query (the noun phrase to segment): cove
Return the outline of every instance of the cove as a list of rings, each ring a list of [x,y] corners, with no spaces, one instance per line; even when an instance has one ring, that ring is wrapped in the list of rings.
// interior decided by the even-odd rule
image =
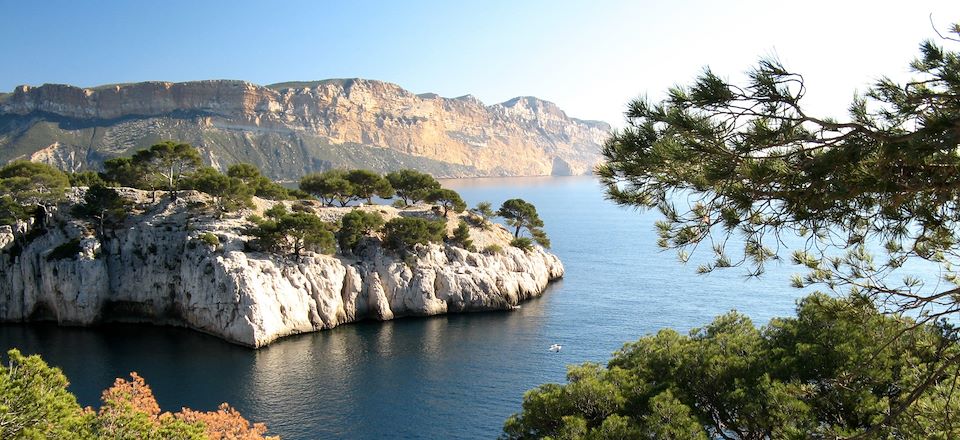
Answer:
[[[62,367],[83,405],[97,405],[100,392],[116,378],[136,370],[148,381],[165,411],[185,406],[209,411],[225,400],[251,420],[265,422],[273,433],[288,439],[341,438],[496,438],[506,417],[518,410],[524,391],[545,382],[563,382],[567,363],[603,362],[624,343],[664,327],[684,330],[707,324],[716,315],[736,308],[760,324],[775,316],[792,315],[795,301],[804,292],[789,287],[789,275],[799,270],[788,264],[772,264],[762,279],[744,279],[744,271],[735,269],[697,277],[694,265],[680,265],[674,253],[657,249],[654,223],[659,214],[620,208],[604,200],[599,184],[591,177],[451,179],[442,184],[460,192],[470,206],[489,200],[495,207],[508,198],[520,197],[536,205],[567,274],[540,297],[524,303],[520,310],[355,323],[316,333],[285,338],[265,348],[254,351],[183,329],[149,326],[118,325],[89,328],[62,328],[44,325],[0,325],[0,347],[41,354],[50,364]],[[564,346],[559,354],[547,350],[554,342]]]

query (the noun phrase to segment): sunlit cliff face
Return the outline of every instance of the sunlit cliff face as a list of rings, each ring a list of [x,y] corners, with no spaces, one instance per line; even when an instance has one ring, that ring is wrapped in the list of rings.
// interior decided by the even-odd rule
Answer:
[[[35,159],[69,169],[96,167],[99,161],[168,137],[198,145],[211,165],[224,166],[240,161],[253,162],[275,178],[294,179],[305,173],[337,166],[352,166],[383,170],[409,167],[421,169],[442,177],[532,175],[564,175],[588,173],[599,159],[599,147],[611,128],[606,123],[572,119],[552,103],[528,96],[488,106],[471,96],[444,98],[431,94],[415,95],[391,83],[359,79],[351,79],[261,86],[245,82],[221,80],[180,83],[149,82],[84,89],[65,85],[22,86],[0,99],[0,159]]]

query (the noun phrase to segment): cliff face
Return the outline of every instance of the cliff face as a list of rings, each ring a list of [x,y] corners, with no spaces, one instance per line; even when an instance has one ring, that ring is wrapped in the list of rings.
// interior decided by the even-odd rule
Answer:
[[[0,160],[24,158],[51,163],[66,169],[96,167],[103,158],[118,155],[135,148],[143,148],[160,139],[179,139],[201,148],[210,164],[222,167],[241,161],[254,163],[274,178],[295,179],[303,174],[336,166],[354,166],[383,170],[413,167],[444,177],[510,175],[587,174],[599,158],[599,147],[611,128],[605,123],[572,119],[552,103],[526,96],[488,107],[473,97],[445,98],[432,94],[415,95],[391,83],[359,79],[258,85],[240,81],[149,82],[84,89],[66,85],[20,86],[11,94],[0,96]]]
[[[89,226],[66,215],[63,208],[49,218],[47,231],[16,251],[10,229],[0,233],[0,321],[52,320],[63,324],[84,325],[114,321],[141,321],[190,327],[244,345],[260,347],[286,335],[321,330],[364,319],[387,320],[403,316],[423,316],[454,312],[507,309],[542,292],[549,282],[563,275],[563,266],[556,257],[539,249],[526,253],[506,245],[511,235],[498,226],[488,231],[473,227],[470,234],[480,248],[494,242],[503,246],[502,254],[473,253],[450,245],[421,246],[406,262],[373,244],[359,260],[312,254],[298,260],[245,250],[244,221],[239,218],[220,220],[198,214],[196,208],[207,196],[190,193],[175,200],[151,203],[149,193],[124,189],[126,196],[138,201],[138,211],[124,226],[99,239],[90,234]],[[374,207],[388,218],[398,215],[426,215],[430,212],[400,211],[387,207]],[[332,220],[346,213],[350,209],[324,208],[317,214]],[[214,247],[196,238],[207,231],[218,236],[221,245]],[[274,202],[258,201],[262,209]],[[68,244],[80,238],[78,247]]]

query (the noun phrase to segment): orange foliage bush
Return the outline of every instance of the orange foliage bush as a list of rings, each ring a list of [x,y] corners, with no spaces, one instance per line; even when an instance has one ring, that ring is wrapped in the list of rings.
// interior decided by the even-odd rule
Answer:
[[[202,422],[205,426],[205,434],[212,440],[279,440],[279,437],[269,436],[264,438],[267,428],[263,423],[252,423],[247,420],[235,409],[231,407],[226,403],[222,403],[217,411],[207,412],[195,411],[185,407],[176,416],[189,423]]]
[[[122,404],[129,404],[134,411],[142,412],[153,418],[160,416],[160,409],[158,404],[150,387],[146,384],[144,379],[135,372],[130,373],[131,380],[128,381],[121,378],[117,378],[112,386],[104,391],[101,398],[103,405],[100,410],[101,414],[111,411],[117,411]]]
[[[184,408],[176,414],[162,413],[151,389],[137,373],[131,372],[131,380],[117,379],[112,386],[103,392],[102,397],[103,404],[98,414],[99,418],[104,421],[107,432],[119,430],[130,421],[130,414],[141,414],[139,422],[143,424],[149,424],[156,428],[174,421],[181,422],[188,425],[203,426],[203,436],[211,440],[279,440],[278,436],[264,436],[267,430],[263,423],[252,423],[247,420],[235,409],[222,402],[217,411],[205,412]]]

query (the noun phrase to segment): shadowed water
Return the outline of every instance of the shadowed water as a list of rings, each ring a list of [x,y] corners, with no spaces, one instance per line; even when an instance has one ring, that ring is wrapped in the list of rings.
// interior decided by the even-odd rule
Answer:
[[[17,347],[27,352],[42,354],[50,363],[61,367],[72,381],[71,388],[85,405],[96,405],[99,393],[117,377],[135,370],[147,379],[165,410],[175,410],[182,406],[208,410],[227,400],[251,420],[266,422],[271,432],[287,439],[342,438],[492,438],[498,436],[504,419],[518,410],[524,391],[544,382],[563,382],[566,364],[588,361],[603,362],[624,343],[667,326],[683,331],[706,324],[715,316],[735,308],[762,324],[772,317],[792,314],[795,301],[803,292],[789,287],[789,275],[797,270],[791,266],[771,265],[765,278],[746,280],[741,269],[696,276],[695,266],[678,264],[674,253],[658,251],[653,223],[658,215],[619,208],[604,200],[599,185],[589,177],[553,178],[466,179],[443,182],[461,193],[470,206],[485,199],[497,206],[507,198],[520,197],[536,204],[557,253],[567,268],[565,279],[553,285],[543,297],[524,303],[521,310],[354,324],[313,334],[290,337],[258,351],[227,344],[212,337],[181,329],[144,326],[112,326],[89,329],[59,328],[48,325],[0,325],[0,348]],[[564,345],[560,354],[547,351],[553,342]]]

